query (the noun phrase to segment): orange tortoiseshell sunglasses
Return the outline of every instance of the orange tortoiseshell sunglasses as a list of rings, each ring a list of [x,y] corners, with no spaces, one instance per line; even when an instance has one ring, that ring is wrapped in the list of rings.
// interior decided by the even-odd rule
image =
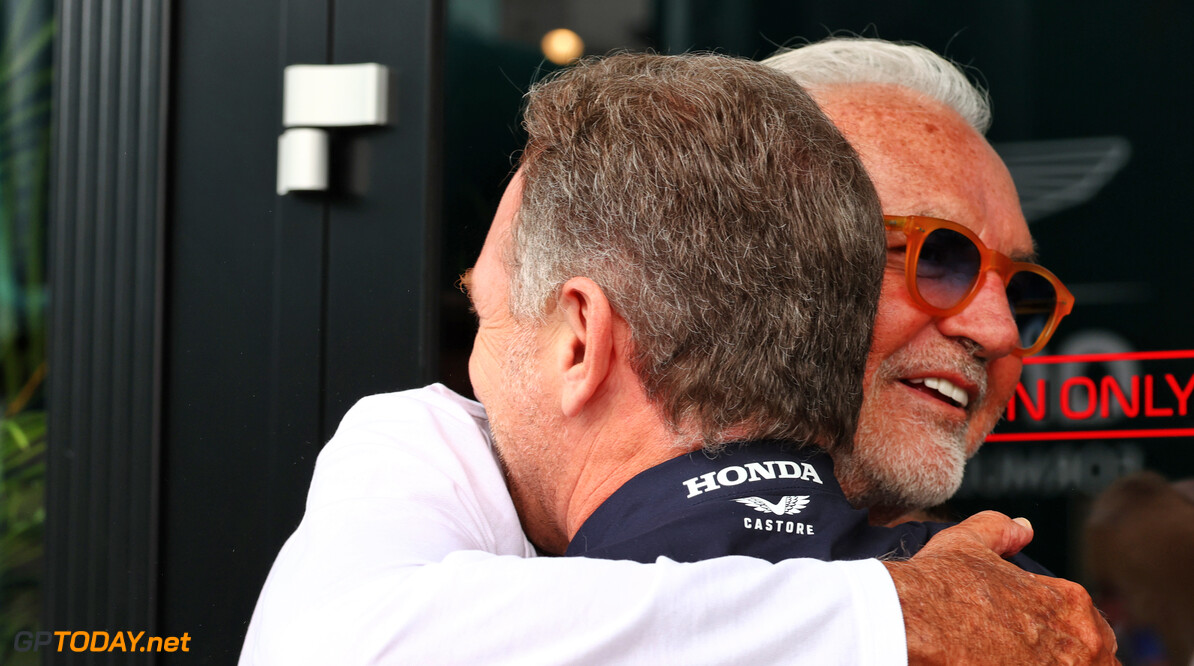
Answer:
[[[1074,300],[1072,294],[1050,271],[1036,264],[1014,261],[1006,255],[988,248],[969,228],[951,221],[921,216],[884,216],[887,230],[903,232],[907,238],[905,271],[908,291],[917,307],[934,316],[945,317],[954,315],[966,308],[978,291],[985,271],[994,270],[1002,277],[1009,305],[1019,333],[1020,343],[1012,353],[1021,357],[1036,353],[1047,343],[1062,318],[1071,312]]]

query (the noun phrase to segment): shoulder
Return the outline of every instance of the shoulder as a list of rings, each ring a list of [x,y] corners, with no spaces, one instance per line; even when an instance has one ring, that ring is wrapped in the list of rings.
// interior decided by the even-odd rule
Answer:
[[[487,417],[483,408],[479,403],[463,397],[440,384],[399,392],[369,396],[361,399],[346,414],[324,452],[368,444],[382,444],[401,445],[432,452],[444,449],[458,449],[467,454],[475,453],[475,449],[490,449],[490,442]]]
[[[500,473],[490,440],[487,420],[482,406],[438,384],[417,389],[362,398],[350,409],[319,456],[308,502],[309,507],[328,501],[336,501],[348,493],[354,496],[410,496],[415,489],[471,488],[475,492],[502,485]]]
[[[441,384],[433,384],[425,387],[398,392],[368,396],[359,400],[346,414],[341,422],[338,432],[345,429],[367,427],[371,424],[405,424],[411,426],[431,426],[439,424],[483,432],[487,431],[488,423],[483,406],[456,393]]]

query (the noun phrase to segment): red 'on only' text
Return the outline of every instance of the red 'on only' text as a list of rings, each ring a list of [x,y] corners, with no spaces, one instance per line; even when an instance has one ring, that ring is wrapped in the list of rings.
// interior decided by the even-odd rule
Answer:
[[[1165,374],[1161,379],[1151,374],[1131,376],[1126,386],[1113,376],[1105,376],[1098,380],[1083,376],[1070,377],[1056,386],[1045,379],[1037,379],[1030,392],[1023,383],[1018,384],[1007,408],[1006,417],[1008,421],[1015,421],[1022,415],[1033,421],[1045,420],[1049,404],[1058,404],[1063,417],[1072,420],[1084,420],[1099,416],[1105,418],[1111,415],[1112,405],[1116,405],[1129,418],[1160,418],[1188,415],[1191,395],[1194,391],[1194,373],[1184,383],[1172,374]],[[1052,388],[1056,390],[1057,401],[1050,400]]]

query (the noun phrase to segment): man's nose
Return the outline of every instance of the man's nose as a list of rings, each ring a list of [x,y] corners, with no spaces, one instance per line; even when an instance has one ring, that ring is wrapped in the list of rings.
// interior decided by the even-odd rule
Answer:
[[[988,360],[993,360],[1010,354],[1019,344],[1019,333],[1008,302],[1002,277],[994,271],[986,271],[981,278],[983,282],[972,300],[963,311],[953,316],[939,319],[937,325],[942,334],[949,337],[967,338],[978,344],[981,348],[977,355]]]

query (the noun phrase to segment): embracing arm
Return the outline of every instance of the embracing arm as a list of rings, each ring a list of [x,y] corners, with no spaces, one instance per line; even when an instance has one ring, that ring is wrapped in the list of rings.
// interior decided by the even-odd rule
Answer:
[[[971,660],[975,663],[1029,663],[1047,657],[1107,659],[1115,644],[1105,624],[1075,584],[1029,575],[998,558],[1026,544],[1031,533],[998,514],[980,515],[934,537],[918,555],[905,563],[788,561],[773,565],[753,558],[729,557],[688,564],[662,560],[655,564],[564,558],[537,558],[523,535],[490,446],[472,416],[424,390],[366,401],[352,411],[320,457],[303,522],[280,553],[260,597],[241,656],[241,664],[412,663],[893,663]]]

